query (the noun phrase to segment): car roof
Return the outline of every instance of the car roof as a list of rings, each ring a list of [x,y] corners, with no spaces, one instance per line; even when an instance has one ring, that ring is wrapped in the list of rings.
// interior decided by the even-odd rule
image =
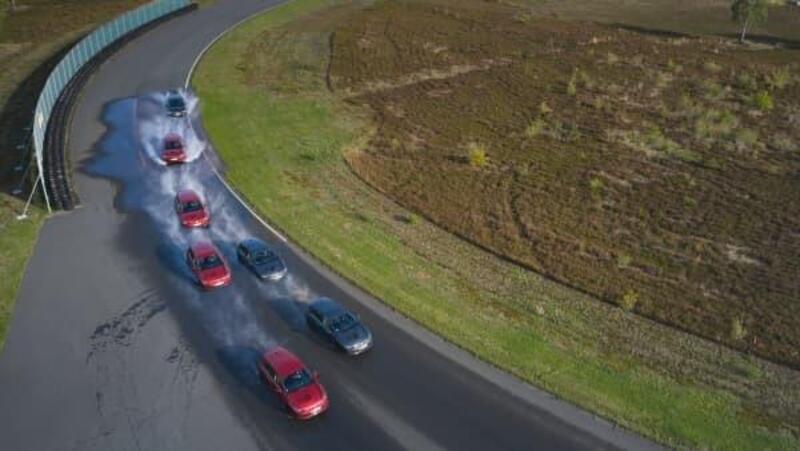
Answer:
[[[342,305],[335,301],[329,298],[319,298],[311,304],[311,308],[323,315],[325,317],[336,316],[348,312]]]
[[[200,202],[200,196],[193,190],[189,189],[185,189],[178,192],[177,197],[179,201],[183,203],[196,200]]]
[[[266,351],[262,359],[269,363],[279,377],[283,378],[305,368],[305,366],[299,358],[283,347],[278,346]]]
[[[271,250],[270,246],[263,241],[259,239],[255,238],[249,238],[241,241],[239,244],[249,250],[255,250],[264,249]]]
[[[206,256],[212,254],[219,254],[216,248],[212,243],[204,241],[200,241],[192,244],[191,247],[192,251],[196,257],[201,257]]]

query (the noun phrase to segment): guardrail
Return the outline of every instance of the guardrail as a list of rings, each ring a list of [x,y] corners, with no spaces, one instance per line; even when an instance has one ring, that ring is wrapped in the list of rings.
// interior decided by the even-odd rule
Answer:
[[[57,113],[65,91],[85,66],[122,37],[159,19],[187,8],[192,4],[190,0],[155,0],[150,3],[124,14],[96,29],[72,48],[53,70],[46,81],[36,106],[32,130],[33,145],[36,163],[39,173],[34,189],[40,181],[48,211],[51,211],[51,193],[60,189],[70,190],[68,185],[64,159],[63,140],[56,139],[52,145],[58,148],[53,152],[61,157],[55,164],[62,167],[54,172],[45,166],[45,154],[52,139],[48,139],[48,128],[52,118]],[[72,209],[72,200],[56,203],[57,208]]]

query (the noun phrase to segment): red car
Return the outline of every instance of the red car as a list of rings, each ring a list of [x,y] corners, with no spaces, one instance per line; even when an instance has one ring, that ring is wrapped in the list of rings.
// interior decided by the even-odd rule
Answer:
[[[229,285],[232,279],[231,272],[227,262],[214,245],[208,242],[200,242],[192,245],[186,255],[187,263],[197,278],[200,285],[205,289],[211,289]]]
[[[329,406],[329,401],[325,390],[319,381],[318,373],[312,372],[304,365],[300,359],[284,348],[280,347],[275,347],[266,352],[261,359],[258,366],[261,374],[267,383],[279,396],[292,416],[298,419],[306,420],[325,412]]]
[[[184,227],[208,227],[210,223],[210,214],[199,195],[195,191],[187,189],[181,191],[176,195],[175,204],[175,208],[181,222]]]
[[[168,164],[178,164],[186,162],[186,155],[182,138],[176,134],[169,134],[164,139],[164,147],[162,153],[162,160]]]

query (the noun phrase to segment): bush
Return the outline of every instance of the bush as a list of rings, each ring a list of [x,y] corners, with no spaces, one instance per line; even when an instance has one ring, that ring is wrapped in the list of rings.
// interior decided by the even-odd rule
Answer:
[[[637,292],[633,290],[628,290],[618,301],[619,307],[626,311],[632,311],[637,304],[639,300],[639,296]]]
[[[771,90],[779,90],[784,88],[790,84],[792,80],[792,76],[788,66],[784,66],[783,68],[777,69],[771,73],[766,76],[766,82],[770,89]]]
[[[789,152],[797,150],[800,154],[800,146],[793,141],[791,137],[785,134],[778,134],[773,137],[772,142],[772,147],[778,150],[785,152]]]
[[[744,339],[747,335],[747,331],[744,326],[743,321],[739,318],[733,318],[731,322],[731,327],[730,331],[731,339],[737,341]]]
[[[577,92],[576,81],[577,74],[577,70],[575,71],[574,71],[569,81],[568,82],[566,90],[566,94],[569,96],[575,96]]]
[[[584,71],[579,69],[578,74],[578,78],[582,86],[582,87],[592,90],[595,86],[594,80]]]
[[[601,178],[596,177],[592,177],[589,182],[590,189],[593,196],[598,197],[602,195],[604,188],[604,184]]]
[[[737,74],[736,81],[736,86],[741,89],[750,92],[756,91],[758,88],[758,83],[755,77],[746,72],[742,72]]]
[[[471,166],[478,168],[486,166],[488,163],[488,158],[485,146],[473,142],[468,145],[468,159]]]
[[[683,66],[674,62],[672,58],[670,58],[667,63],[667,68],[670,72],[677,73],[681,72],[683,70]]]
[[[721,100],[725,97],[726,93],[726,88],[721,85],[715,81],[711,80],[703,80],[700,84],[700,88],[703,92],[703,96],[706,100],[711,101],[717,101]]]
[[[539,110],[541,115],[547,115],[549,114],[553,111],[545,101],[542,101],[539,106]]]
[[[706,61],[703,65],[704,70],[705,70],[712,73],[717,73],[721,71],[722,70],[722,66],[712,61]]]
[[[735,136],[735,140],[738,145],[745,147],[751,147],[755,145],[758,141],[759,136],[757,132],[753,130],[747,129],[741,129],[736,132]]]
[[[531,122],[528,126],[525,131],[526,136],[530,138],[534,138],[538,136],[545,130],[546,126],[546,122],[541,118],[537,118],[537,119]]]
[[[632,262],[632,257],[628,255],[622,254],[617,256],[617,267],[620,269],[624,269],[629,267]]]
[[[605,62],[610,65],[614,65],[618,63],[620,59],[617,55],[611,52],[608,52],[606,56]]]
[[[727,136],[738,126],[739,120],[735,115],[728,111],[721,111],[714,109],[710,109],[703,112],[695,121],[695,137],[699,139],[703,139],[711,137]]]
[[[774,104],[773,99],[769,92],[765,91],[760,91],[752,97],[752,102],[759,110],[766,111],[772,110],[774,108]]]

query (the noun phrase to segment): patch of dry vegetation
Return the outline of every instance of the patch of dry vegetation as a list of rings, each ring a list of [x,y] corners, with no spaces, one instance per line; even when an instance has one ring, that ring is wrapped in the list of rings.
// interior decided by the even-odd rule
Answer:
[[[408,2],[384,2],[356,14],[334,33],[329,86],[355,104],[370,107],[380,130],[365,150],[347,159],[354,170],[371,185],[453,233],[524,266],[639,314],[778,362],[800,368],[800,234],[800,70],[797,51],[744,51],[722,39],[653,36],[597,25],[528,18],[519,21],[518,11],[501,5],[490,8],[464,8]],[[462,155],[470,142],[491,147],[491,164],[476,172]],[[419,77],[430,72],[447,76]]]

